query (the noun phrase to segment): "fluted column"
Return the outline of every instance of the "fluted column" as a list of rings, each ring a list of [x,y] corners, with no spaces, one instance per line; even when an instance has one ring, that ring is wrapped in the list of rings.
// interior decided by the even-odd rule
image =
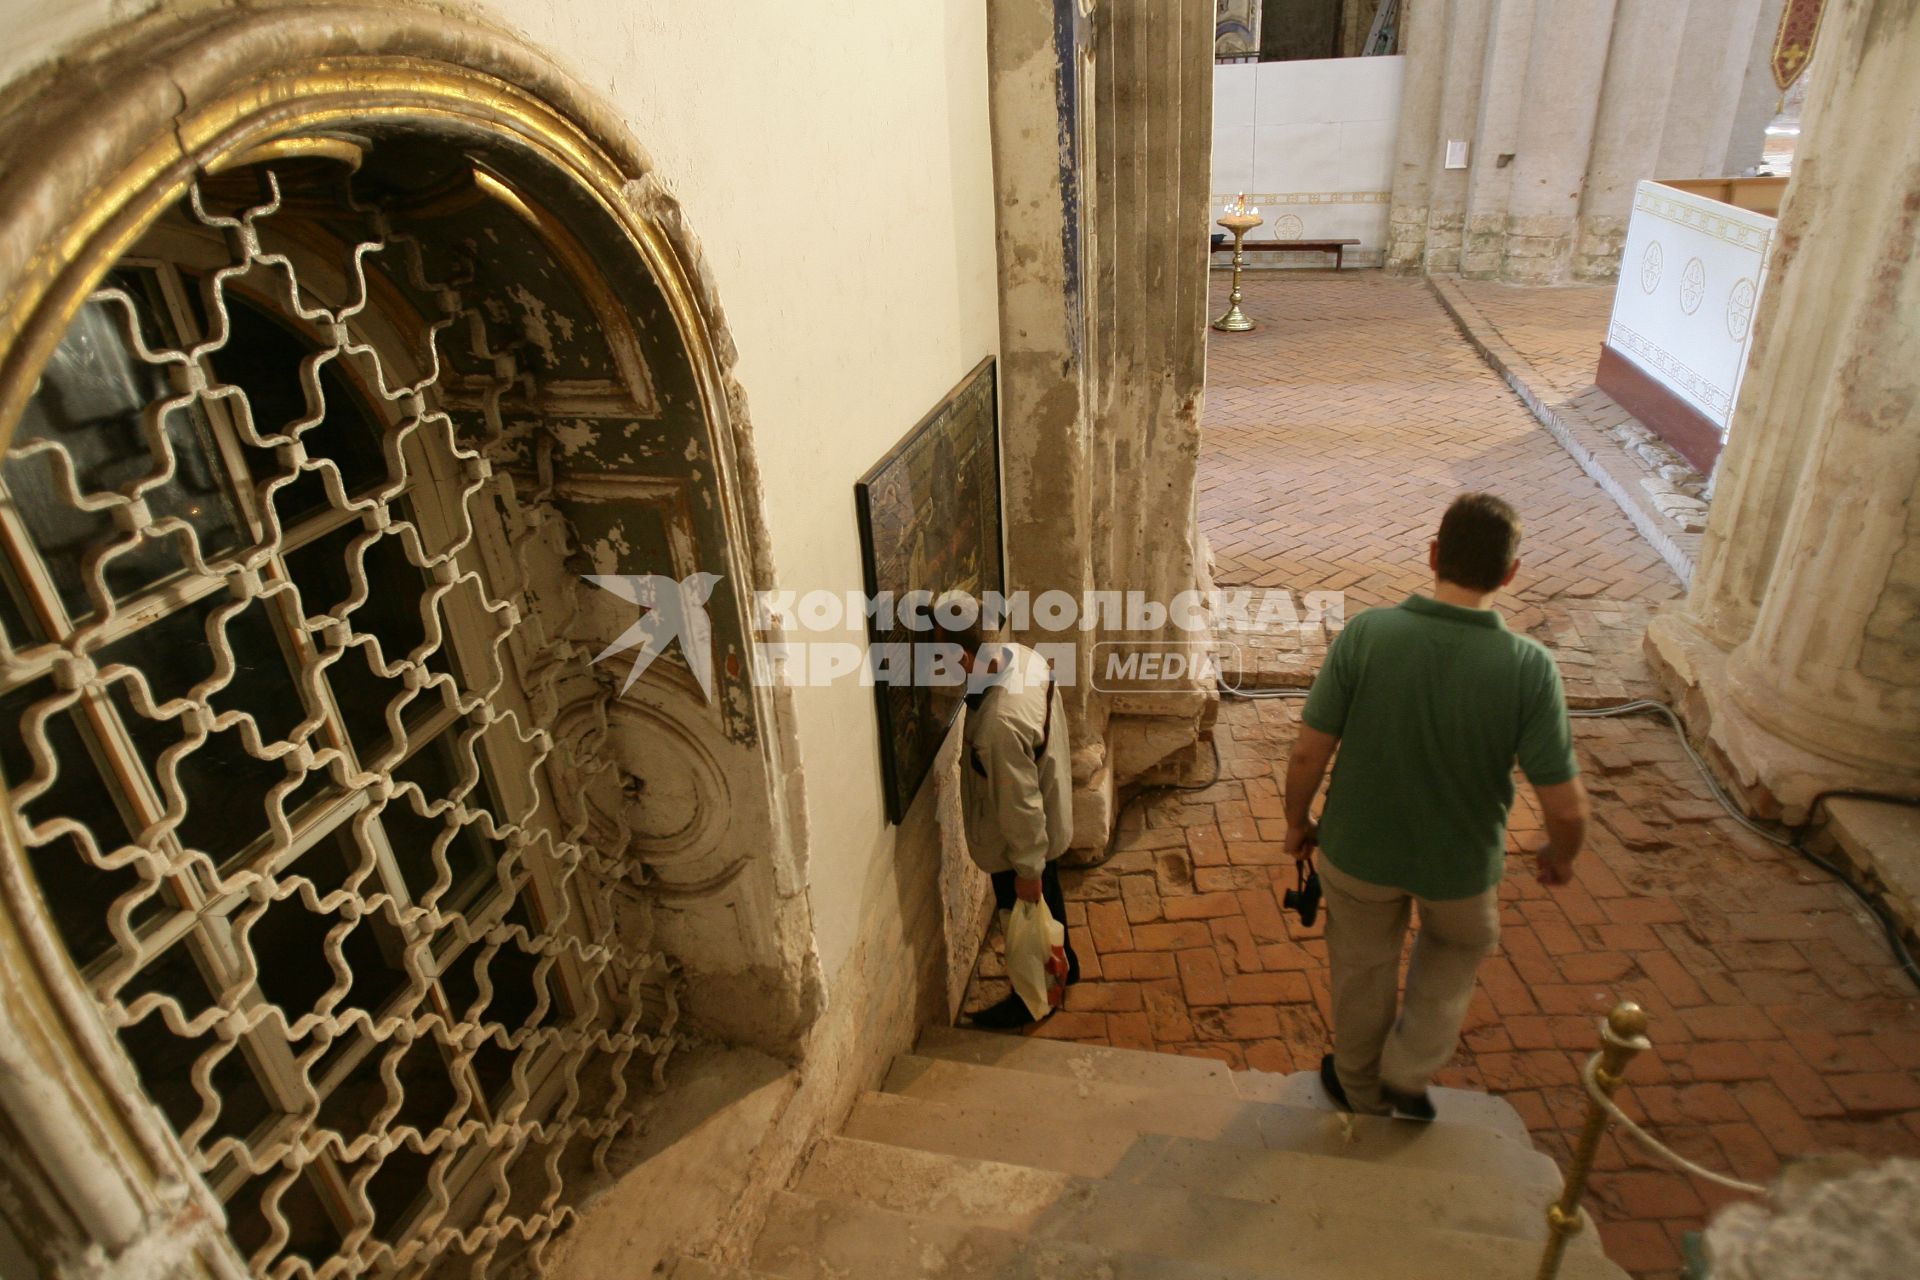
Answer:
[[[1689,0],[1617,0],[1612,47],[1608,57],[1585,186],[1581,196],[1579,236],[1573,274],[1582,279],[1606,280],[1616,278],[1637,182],[1660,175],[1657,164],[1663,127],[1668,114],[1680,58],[1680,43],[1673,38],[1673,25],[1688,12]]]
[[[1739,100],[1735,107],[1721,171],[1730,175],[1740,175],[1761,164],[1764,157],[1765,129],[1778,112],[1782,95],[1775,82],[1770,63],[1770,53],[1786,0],[1760,0],[1754,25],[1752,43],[1742,80]]]
[[[1649,635],[1651,653],[1684,692],[1717,757],[1762,808],[1778,804],[1791,815],[1820,789],[1844,785],[1910,790],[1920,776],[1920,326],[1920,134],[1910,124],[1920,113],[1920,7],[1908,0],[1831,0],[1797,164],[1756,328],[1750,368],[1733,421],[1700,569],[1685,610],[1659,619]]]
[[[1504,260],[1510,192],[1525,95],[1536,0],[1495,0],[1488,17],[1485,64],[1481,80],[1477,124],[1469,165],[1460,270],[1462,275],[1489,277],[1499,273]]]
[[[1148,0],[1093,6],[1082,0],[991,0],[987,8],[1001,296],[1001,415],[1009,588],[1031,594],[1134,590],[1161,603],[1204,585],[1205,557],[1193,508],[1206,349],[1212,52],[1211,10],[1184,0]],[[1075,646],[1073,680],[1062,684],[1073,748],[1076,848],[1103,848],[1114,816],[1115,790],[1195,745],[1217,696],[1195,680],[1149,691],[1132,705],[1094,686],[1092,658],[1107,629],[1048,631],[1037,625],[1020,639]]]
[[[1546,283],[1564,280],[1569,272],[1583,184],[1591,150],[1612,34],[1615,0],[1537,0],[1529,55],[1526,92],[1509,202],[1503,278],[1524,283]]]
[[[1818,409],[1819,434],[1808,451],[1770,580],[1750,634],[1730,663],[1735,699],[1757,722],[1824,755],[1920,777],[1920,254],[1920,130],[1920,5],[1879,0],[1849,7],[1839,48],[1859,58],[1856,74],[1816,84],[1818,149],[1801,162],[1810,184],[1798,194],[1798,214],[1819,230],[1793,271],[1819,279],[1831,311],[1820,326],[1838,334]]]
[[[1439,123],[1446,64],[1448,0],[1415,0],[1405,11],[1400,44],[1406,59],[1391,197],[1386,269],[1396,272],[1418,272],[1423,266]]]
[[[1448,273],[1459,271],[1468,193],[1469,170],[1445,168],[1445,150],[1449,139],[1473,140],[1477,123],[1493,0],[1451,0],[1447,13],[1444,81],[1440,98],[1437,136],[1433,141],[1424,263],[1428,272]]]
[[[1687,10],[1677,43],[1679,73],[1672,82],[1672,101],[1659,147],[1659,177],[1707,177],[1724,175],[1730,138],[1752,58],[1771,49],[1771,29],[1765,44],[1757,47],[1755,30],[1762,10],[1762,0],[1703,0]]]
[[[1210,139],[1212,124],[1212,7],[1179,0],[1135,0],[1095,8],[1095,56],[1098,167],[1092,201],[1100,228],[1091,250],[1100,291],[1094,309],[1091,499],[1093,532],[1091,587],[1167,601],[1206,585],[1205,549],[1194,506],[1206,357]],[[1090,715],[1106,715],[1090,787],[1107,795],[1157,769],[1175,769],[1196,744],[1217,700],[1211,682],[1197,679],[1167,682],[1143,697],[1120,693],[1094,695]],[[1075,846],[1104,843],[1112,810],[1088,805]],[[1150,635],[1103,622],[1087,636],[1090,641],[1145,640]]]

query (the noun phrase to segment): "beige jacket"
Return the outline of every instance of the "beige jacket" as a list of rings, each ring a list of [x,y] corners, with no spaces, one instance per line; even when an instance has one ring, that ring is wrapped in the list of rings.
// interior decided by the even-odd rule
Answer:
[[[989,678],[992,682],[977,705],[965,713],[962,767],[962,793],[970,853],[977,864],[989,873],[1013,870],[1025,878],[1039,878],[1047,862],[1065,852],[1072,834],[1071,756],[1064,708],[1059,690],[1051,686],[1048,664],[1035,650],[1009,643],[1004,668]],[[1049,697],[1053,703],[1050,726],[1047,715]]]

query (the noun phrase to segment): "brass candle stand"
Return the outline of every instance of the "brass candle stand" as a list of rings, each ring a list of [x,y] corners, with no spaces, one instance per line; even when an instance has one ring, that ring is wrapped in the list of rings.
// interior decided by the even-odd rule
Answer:
[[[1232,332],[1243,332],[1255,328],[1254,323],[1241,309],[1241,275],[1244,263],[1243,241],[1245,234],[1264,222],[1257,214],[1246,213],[1224,214],[1217,223],[1231,232],[1234,238],[1233,272],[1228,311],[1212,322],[1212,328]]]

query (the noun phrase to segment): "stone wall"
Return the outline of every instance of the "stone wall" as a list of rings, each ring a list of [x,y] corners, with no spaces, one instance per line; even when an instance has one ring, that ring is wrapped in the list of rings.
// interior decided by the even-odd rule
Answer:
[[[1447,272],[1533,284],[1614,278],[1637,180],[1736,174],[1755,161],[1764,124],[1755,104],[1780,0],[1408,0],[1401,47],[1408,64],[1392,202],[1388,267],[1395,271]],[[1465,169],[1444,167],[1449,140],[1469,144]]]

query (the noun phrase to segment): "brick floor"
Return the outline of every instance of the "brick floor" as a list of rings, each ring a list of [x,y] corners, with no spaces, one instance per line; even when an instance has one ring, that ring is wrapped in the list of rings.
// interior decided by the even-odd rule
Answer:
[[[1612,284],[1535,288],[1462,278],[1457,284],[1501,334],[1563,398],[1572,398],[1592,385],[1606,333],[1614,295]]]
[[[1458,1054],[1439,1082],[1498,1093],[1517,1107],[1542,1149],[1564,1161],[1582,1113],[1577,1066],[1597,1045],[1596,1019],[1619,998],[1647,1008],[1655,1049],[1630,1067],[1622,1103],[1687,1156],[1750,1179],[1768,1179],[1786,1158],[1817,1150],[1920,1154],[1920,999],[1892,962],[1869,918],[1818,872],[1726,819],[1663,722],[1626,718],[1576,721],[1576,739],[1598,817],[1572,885],[1549,892],[1517,856],[1502,887],[1502,948],[1485,963]],[[1569,656],[1624,671],[1631,655],[1553,632],[1571,588],[1593,581],[1613,604],[1592,624],[1609,637],[1636,636],[1648,608],[1678,587],[1617,511],[1466,348],[1421,284],[1356,273],[1250,279],[1246,306],[1267,328],[1213,345],[1201,508],[1227,583],[1260,580],[1305,591],[1334,580],[1359,604],[1389,601],[1424,585],[1427,527],[1452,491],[1481,484],[1508,492],[1529,519],[1527,554],[1557,585],[1525,584],[1506,607]],[[1313,1069],[1329,1043],[1329,994],[1322,928],[1302,929],[1279,905],[1293,874],[1282,849],[1281,785],[1298,702],[1228,702],[1214,731],[1222,771],[1207,791],[1160,795],[1128,810],[1111,861],[1062,876],[1085,978],[1039,1035],[1205,1056],[1270,1072]],[[1681,1239],[1730,1195],[1669,1170],[1618,1134],[1604,1138],[1589,1201],[1611,1256],[1646,1280],[1678,1275]],[[1005,993],[1003,968],[990,945],[967,997],[974,1008]],[[1508,843],[1513,851],[1539,842],[1540,818],[1523,784]]]
[[[1213,550],[1216,583],[1231,586],[1343,591],[1348,615],[1429,587],[1426,544],[1448,499],[1465,489],[1488,488],[1514,501],[1527,525],[1520,580],[1501,600],[1512,625],[1555,648],[1572,693],[1601,701],[1650,691],[1638,644],[1652,610],[1681,593],[1680,583],[1612,501],[1588,478],[1465,341],[1423,282],[1371,273],[1268,273],[1248,276],[1243,305],[1262,325],[1250,334],[1213,336],[1197,495],[1201,522]],[[1224,307],[1224,274],[1215,273],[1216,303]]]
[[[1846,891],[1723,816],[1663,722],[1625,718],[1576,721],[1576,741],[1598,816],[1572,885],[1550,892],[1533,881],[1528,859],[1513,857],[1502,890],[1502,948],[1485,963],[1458,1054],[1438,1083],[1501,1094],[1525,1117],[1539,1147],[1564,1162],[1581,1118],[1577,1065],[1598,1046],[1597,1020],[1617,999],[1636,999],[1649,1013],[1655,1050],[1630,1066],[1622,1105],[1687,1157],[1747,1179],[1768,1180],[1786,1157],[1831,1150],[1920,1155],[1920,1001]],[[1131,808],[1110,862],[1062,874],[1084,981],[1069,991],[1066,1010],[1038,1028],[1043,1036],[1217,1058],[1241,1069],[1312,1070],[1330,1043],[1328,977],[1321,925],[1306,930],[1279,905],[1293,878],[1282,848],[1281,785],[1298,702],[1229,702],[1215,728],[1222,778],[1207,791],[1163,796]],[[1678,1275],[1681,1238],[1731,1195],[1670,1171],[1621,1135],[1604,1138],[1588,1204],[1616,1261],[1649,1280]],[[997,950],[984,951],[967,1007],[998,1000],[1006,990]],[[1516,851],[1539,843],[1540,819],[1523,784],[1508,843]]]

